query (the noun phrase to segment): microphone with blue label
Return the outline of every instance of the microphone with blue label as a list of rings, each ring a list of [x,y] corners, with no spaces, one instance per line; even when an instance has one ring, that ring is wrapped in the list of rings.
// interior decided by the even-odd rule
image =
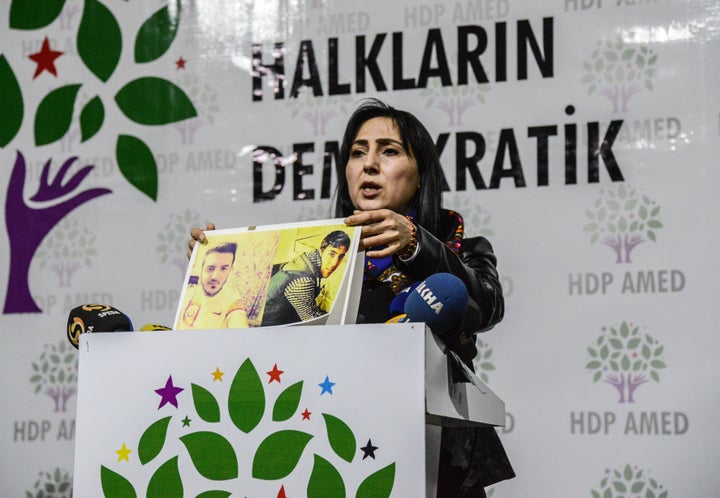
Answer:
[[[434,334],[440,336],[444,335],[459,323],[462,316],[468,308],[469,297],[466,285],[457,277],[449,273],[436,273],[417,284],[407,295],[404,301],[404,313],[392,318],[385,323],[425,322]]]

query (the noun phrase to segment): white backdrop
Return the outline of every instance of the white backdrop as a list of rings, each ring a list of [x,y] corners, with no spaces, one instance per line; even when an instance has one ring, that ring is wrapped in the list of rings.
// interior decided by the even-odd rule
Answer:
[[[0,180],[6,235],[0,244],[1,287],[2,407],[0,411],[0,495],[18,497],[69,488],[72,476],[76,365],[63,333],[69,310],[79,304],[99,302],[119,307],[136,325],[172,322],[187,261],[184,254],[189,227],[212,221],[224,228],[328,218],[336,175],[333,153],[348,115],[363,97],[377,97],[416,114],[438,140],[449,189],[444,203],[465,215],[468,233],[488,235],[497,253],[508,305],[505,321],[479,339],[478,372],[505,401],[510,415],[501,435],[519,477],[490,488],[493,498],[625,496],[625,488],[640,496],[704,498],[718,496],[720,374],[713,361],[719,342],[717,230],[718,187],[720,8],[715,1],[566,0],[533,2],[480,0],[445,2],[251,1],[225,2],[115,2],[71,0],[41,3],[0,1]],[[79,193],[95,189],[95,195],[70,204]],[[273,95],[276,80],[281,82],[282,98]],[[64,174],[62,164],[78,156]],[[85,165],[96,166],[82,178]]]

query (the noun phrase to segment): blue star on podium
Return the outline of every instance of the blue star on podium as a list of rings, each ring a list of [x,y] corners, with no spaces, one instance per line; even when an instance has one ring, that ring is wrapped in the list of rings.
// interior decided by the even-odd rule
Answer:
[[[332,388],[335,384],[336,383],[330,381],[328,376],[326,375],[325,379],[322,383],[318,384],[322,389],[320,395],[321,395],[327,392],[331,395],[333,394],[332,389]]]

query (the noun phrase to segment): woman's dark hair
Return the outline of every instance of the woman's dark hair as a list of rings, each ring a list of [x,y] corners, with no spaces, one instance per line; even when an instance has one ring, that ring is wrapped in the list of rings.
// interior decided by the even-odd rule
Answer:
[[[433,140],[426,128],[415,116],[408,112],[396,109],[376,99],[367,99],[362,102],[349,118],[343,137],[339,153],[339,164],[346,168],[349,159],[351,146],[359,130],[366,121],[379,117],[389,118],[397,125],[404,149],[416,160],[420,182],[420,187],[412,202],[412,207],[416,212],[415,221],[433,234],[437,235],[440,211],[442,204],[442,196],[443,176],[438,154]],[[345,217],[351,215],[354,209],[349,193],[347,181],[344,173],[339,175],[336,196],[335,217]]]

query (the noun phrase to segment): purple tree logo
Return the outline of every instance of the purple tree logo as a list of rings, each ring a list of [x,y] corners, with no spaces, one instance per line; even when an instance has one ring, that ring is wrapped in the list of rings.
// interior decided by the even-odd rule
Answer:
[[[330,121],[336,117],[345,117],[347,114],[347,104],[351,102],[349,96],[335,96],[316,100],[310,92],[301,91],[296,99],[288,99],[287,104],[292,108],[291,117],[303,119],[312,127],[312,136],[321,136],[326,135],[327,126]]]
[[[668,493],[657,480],[649,476],[648,472],[635,466],[627,464],[614,469],[606,469],[605,476],[598,485],[591,490],[592,498],[628,498],[636,496],[646,498],[668,498]]]
[[[184,275],[188,265],[188,261],[185,256],[186,244],[189,237],[189,227],[203,227],[207,226],[199,221],[200,218],[197,212],[187,209],[184,213],[171,215],[171,219],[166,224],[164,230],[159,231],[158,236],[159,241],[156,251],[160,255],[162,263],[169,263],[178,268]]]
[[[485,95],[490,89],[487,84],[479,84],[447,87],[441,86],[439,82],[434,81],[421,91],[421,95],[426,99],[426,108],[436,107],[446,113],[450,126],[459,126],[463,125],[463,116],[467,110],[476,105],[485,103]]]
[[[593,376],[593,383],[602,380],[615,388],[619,395],[618,403],[635,403],[634,394],[638,387],[650,381],[659,382],[659,370],[666,368],[666,364],[664,360],[664,346],[659,344],[652,336],[640,334],[638,326],[622,322],[619,327],[612,327],[608,330],[603,326],[603,332],[588,349],[590,359],[585,367]]]
[[[69,287],[74,273],[81,268],[91,266],[91,259],[97,255],[95,248],[95,238],[85,226],[82,226],[76,219],[64,218],[46,238],[37,251],[36,255],[40,268],[48,268],[57,275],[61,287]]]
[[[32,363],[33,374],[30,379],[31,383],[35,385],[35,394],[42,392],[54,401],[55,412],[66,412],[67,401],[77,392],[77,351],[70,347],[65,340],[53,345],[46,345],[37,362]]]
[[[615,189],[603,190],[591,209],[585,211],[587,221],[583,229],[591,235],[591,243],[599,242],[613,249],[616,255],[616,263],[631,263],[631,252],[640,244],[648,240],[656,242],[656,230],[664,226],[659,219],[660,207],[647,196],[639,194],[637,189],[621,184]]]
[[[646,45],[630,46],[619,37],[614,41],[598,42],[598,46],[587,60],[583,62],[584,75],[580,81],[587,86],[588,96],[596,93],[609,99],[613,105],[613,113],[627,112],[627,103],[632,96],[644,89],[652,90],[652,80],[656,75],[657,71],[656,67],[657,55]]]
[[[72,495],[72,473],[58,467],[52,472],[41,472],[32,489],[26,491],[26,498],[70,498]]]
[[[27,170],[25,155],[18,149],[7,192],[5,210],[5,219],[10,242],[10,269],[3,313],[41,312],[30,293],[28,281],[30,264],[42,241],[59,222],[73,210],[97,197],[111,193],[107,188],[82,189],[81,185],[95,166],[87,165],[71,170],[78,157],[72,157],[64,161],[58,171],[53,171],[51,158],[45,164],[30,206],[26,201],[23,193],[34,188],[26,184]],[[91,140],[104,125],[107,96],[78,97],[83,83],[70,83],[51,90],[39,103],[34,116],[34,143],[38,147],[59,142],[69,144],[72,139],[71,127],[76,107],[80,108],[78,119],[81,143]],[[124,84],[112,99],[123,114],[137,124],[151,126],[170,124],[196,116],[197,112],[184,91],[173,83],[159,77],[139,77]],[[116,72],[121,56],[123,44],[122,30],[112,11],[98,0],[85,0],[77,32],[77,54],[90,74],[106,84],[114,75],[121,77],[129,72]],[[153,200],[157,199],[158,181],[157,166],[152,151],[139,137],[118,133],[115,153],[120,172],[129,183]],[[158,60],[169,48],[175,38],[180,17],[180,1],[175,1],[153,13],[140,27],[134,39],[134,62],[142,64]],[[20,84],[6,57],[0,53],[0,149],[10,144],[20,130],[26,112]],[[33,30],[45,28],[61,17],[66,1],[44,3],[41,9],[36,2],[13,0],[10,6],[10,29]],[[47,72],[58,77],[54,61],[64,53],[51,48],[49,37],[45,36],[41,51],[28,56],[36,65],[33,80]],[[67,15],[75,16],[74,6],[69,5]]]

